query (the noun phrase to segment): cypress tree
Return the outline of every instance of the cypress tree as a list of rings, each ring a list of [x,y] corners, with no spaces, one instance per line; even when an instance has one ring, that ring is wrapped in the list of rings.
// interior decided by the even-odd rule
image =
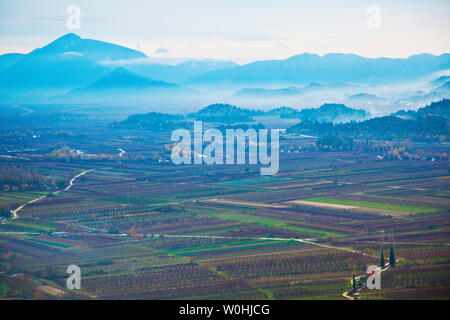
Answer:
[[[380,266],[383,270],[385,267],[385,260],[383,250],[381,252],[380,262]]]
[[[352,283],[353,289],[353,293],[356,293],[356,282],[354,274],[353,277]]]
[[[394,267],[396,262],[395,259],[394,250],[392,244],[390,250],[389,262],[390,266]]]

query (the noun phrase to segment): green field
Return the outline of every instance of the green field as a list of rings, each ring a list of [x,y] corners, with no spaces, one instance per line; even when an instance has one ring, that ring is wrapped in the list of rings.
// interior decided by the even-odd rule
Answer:
[[[27,238],[26,240],[35,242],[48,245],[55,246],[63,248],[70,248],[73,246],[62,243],[55,242],[42,240],[40,239],[31,238]]]
[[[344,234],[328,231],[317,229],[288,225],[281,220],[275,219],[264,218],[264,220],[259,220],[252,217],[248,215],[238,214],[234,215],[226,214],[228,215],[214,216],[211,217],[215,218],[229,220],[239,221],[247,223],[255,223],[264,225],[270,227],[280,228],[295,231],[302,233],[307,232],[305,233],[319,234],[325,236],[339,236]]]
[[[56,228],[43,223],[32,222],[32,221],[20,219],[16,219],[12,220],[10,219],[6,221],[5,220],[3,225],[0,225],[2,227],[3,227],[9,231],[10,227],[15,231],[34,232],[44,231],[47,232],[54,231],[57,229]]]
[[[374,202],[358,201],[340,199],[332,198],[318,197],[314,197],[316,198],[304,199],[306,201],[335,204],[349,205],[361,207],[368,208],[406,213],[434,212],[438,210],[434,208],[421,207],[413,206]]]
[[[0,203],[11,204],[15,204],[19,203],[22,204],[39,197],[48,193],[44,191],[40,192],[34,191],[32,192],[1,192],[0,195]]]

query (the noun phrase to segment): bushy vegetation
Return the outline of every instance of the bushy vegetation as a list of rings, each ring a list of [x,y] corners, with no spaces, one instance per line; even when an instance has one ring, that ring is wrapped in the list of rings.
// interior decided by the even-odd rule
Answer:
[[[381,139],[392,140],[397,138],[410,139],[414,141],[434,141],[438,142],[443,139],[445,142],[449,129],[449,124],[447,119],[439,117],[430,116],[430,117],[414,119],[402,119],[395,116],[386,116],[384,117],[375,118],[360,122],[340,123],[340,124],[312,122],[306,120],[288,129],[288,133],[301,134],[328,135],[336,135],[342,137],[348,137],[364,139]]]
[[[0,186],[2,190],[6,192],[11,191],[22,191],[38,189],[42,189],[46,187],[46,181],[45,177],[38,173],[37,169],[29,166],[7,165],[2,165],[0,168]]]
[[[114,128],[145,129],[145,130],[158,131],[162,131],[173,130],[181,127],[186,128],[190,126],[189,124],[183,121],[183,116],[179,115],[176,115],[154,112],[143,114],[137,114],[131,115],[126,119],[120,122],[116,122],[112,124],[113,129]]]
[[[0,204],[0,217],[7,218],[9,218],[11,215],[11,213],[9,205],[1,203]]]
[[[299,110],[288,107],[280,107],[272,110],[266,113],[268,115],[278,115],[282,118],[289,119],[299,119],[303,121],[309,121],[322,123],[327,122],[335,122],[333,123],[348,122],[354,120],[363,120],[369,117],[370,113],[364,110],[350,108],[342,104],[324,104],[318,108],[307,108]]]
[[[347,151],[353,149],[353,139],[349,137],[340,137],[333,135],[328,135],[321,138],[316,141],[316,146],[321,150],[329,151],[336,150],[343,150]]]
[[[240,108],[232,105],[226,104],[212,104],[198,111],[198,112],[189,114],[189,117],[199,120],[207,122],[235,123],[238,122],[249,122],[253,121],[252,117],[258,115],[262,115],[264,112],[257,110],[253,110]]]
[[[313,108],[303,109],[298,112],[298,118],[302,120],[314,121],[322,123],[323,122],[332,122],[336,123],[341,122],[348,122],[352,120],[362,120],[368,117],[369,113],[364,110],[360,109],[356,109],[350,108],[342,104],[325,104],[318,108]]]

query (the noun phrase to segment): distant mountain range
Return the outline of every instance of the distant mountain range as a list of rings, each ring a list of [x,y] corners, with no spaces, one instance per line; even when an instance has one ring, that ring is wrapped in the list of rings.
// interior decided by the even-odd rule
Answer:
[[[272,103],[279,102],[278,97],[295,97],[307,93],[346,88],[358,83],[371,84],[385,84],[397,81],[409,81],[450,68],[450,54],[435,56],[428,54],[415,55],[405,59],[392,59],[388,58],[370,59],[351,54],[327,54],[323,56],[307,53],[294,56],[285,60],[258,61],[240,66],[233,62],[208,60],[189,61],[175,65],[152,64],[144,53],[118,45],[96,40],[82,38],[71,32],[50,43],[27,54],[15,53],[0,55],[0,98],[10,101],[41,102],[42,98],[63,100],[69,97],[73,102],[77,93],[86,97],[97,94],[96,101],[111,100],[112,96],[103,94],[108,90],[112,93],[152,89],[154,96],[157,90],[174,90],[178,93],[193,93],[187,87],[200,87],[198,93],[202,92],[204,99],[210,101],[208,93],[214,94],[221,90],[227,91],[227,83],[240,91],[235,93],[234,98],[275,98]],[[448,93],[449,81],[445,76],[438,79],[432,84],[436,89],[428,95],[439,97]],[[173,98],[183,101],[183,95],[172,95]],[[132,100],[134,96],[122,94],[124,99]],[[276,87],[285,86],[280,89],[269,89]],[[203,89],[211,87],[209,92]]]
[[[262,98],[285,97],[294,97],[300,95],[318,91],[324,91],[337,89],[341,89],[349,86],[348,84],[344,83],[337,82],[324,84],[313,82],[301,87],[291,86],[291,87],[275,89],[257,88],[244,88],[235,93],[232,97],[245,98]]]
[[[450,81],[445,82],[444,84],[433,90],[433,92],[447,93],[447,95],[450,91]]]
[[[450,119],[450,99],[442,99],[442,100],[434,102],[422,108],[420,108],[416,111],[409,110],[407,111],[401,110],[393,114],[393,115],[403,119],[417,119],[421,117],[423,118],[432,116],[435,117],[440,117]]]
[[[24,55],[19,53],[10,53],[8,54],[0,55],[0,72],[1,72],[7,69],[19,61]]]
[[[135,73],[157,80],[176,83],[182,83],[194,77],[207,72],[229,68],[233,68],[239,65],[230,61],[202,60],[187,61],[176,65],[170,65],[151,63],[145,59],[139,59],[128,63],[120,61],[116,63],[110,62],[103,63],[104,66],[109,67],[121,66]]]
[[[446,83],[446,82],[450,81],[450,76],[444,75],[446,76],[441,76],[434,80],[430,82],[433,87],[437,86],[441,86],[441,85]]]
[[[130,96],[134,98],[149,97],[156,95],[160,96],[169,95],[176,93],[181,94],[189,94],[195,91],[180,85],[166,82],[153,80],[143,76],[134,73],[123,68],[117,68],[111,72],[86,87],[73,89],[63,97],[70,98],[75,98],[79,100],[96,101],[100,99],[104,101],[112,100],[123,97]]]
[[[369,83],[375,84],[416,79],[430,74],[437,71],[450,68],[450,54],[443,54],[439,56],[428,54],[415,55],[405,59],[381,58],[373,59],[351,54],[332,53],[321,56],[315,54],[305,53],[282,60],[259,61],[232,68],[208,72],[190,80],[189,84],[217,83],[228,84],[238,83],[243,84],[253,83],[266,84],[286,83],[295,84],[302,84],[310,82],[332,82]]]
[[[243,97],[248,98],[262,98],[275,97],[296,96],[302,93],[299,87],[290,87],[288,88],[273,89],[257,88],[244,88],[235,93],[233,96],[241,98]]]
[[[176,84],[151,79],[134,73],[123,68],[112,69],[103,64],[113,61],[133,61],[148,58],[144,53],[124,47],[100,41],[88,39],[84,39],[72,33],[63,36],[43,47],[34,50],[28,54],[8,54],[0,56],[0,87],[6,100],[12,97],[21,97],[30,95],[53,97],[59,101],[66,99],[75,100],[79,98],[85,101],[90,97],[97,101],[114,99],[114,95],[120,94],[124,96],[138,91],[143,94],[158,91],[176,91],[181,94],[193,91]]]
[[[361,92],[363,93],[359,93],[351,95],[341,100],[345,103],[355,106],[372,106],[372,108],[375,108],[375,106],[385,103],[390,100],[389,99],[372,94]]]
[[[84,39],[73,33],[69,33],[61,37],[42,48],[35,49],[31,54],[37,56],[45,56],[59,54],[68,54],[72,53],[75,55],[83,56],[97,62],[104,60],[113,60],[145,58],[147,56],[141,52],[118,45],[96,40],[88,39]]]
[[[359,94],[351,95],[352,96],[348,97],[348,100],[353,100],[357,101],[364,100],[362,101],[371,100],[375,100],[380,99],[380,98],[373,94],[363,93],[357,93]]]
[[[94,82],[83,89],[77,89],[78,92],[85,91],[101,91],[122,90],[126,90],[131,89],[136,90],[156,88],[181,88],[181,86],[176,84],[169,83],[161,81],[156,81],[140,75],[138,75],[123,68],[117,68],[107,75]]]

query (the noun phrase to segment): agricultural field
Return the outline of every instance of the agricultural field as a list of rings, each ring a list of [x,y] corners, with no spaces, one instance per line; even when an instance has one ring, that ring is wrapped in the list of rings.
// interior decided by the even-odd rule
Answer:
[[[305,300],[339,300],[450,300],[450,1],[346,1],[336,6],[332,1],[194,1],[130,1],[124,6],[118,1],[60,1],[0,1],[1,32],[0,59],[0,300],[109,300],[122,312],[130,311],[114,301],[149,300],[142,305],[153,312],[156,306],[166,319],[239,318],[291,319],[293,313],[300,316]],[[366,303],[341,303],[350,317]]]
[[[168,136],[164,134],[152,137],[143,132],[129,132],[98,129],[94,139],[82,146],[92,154],[110,151],[111,159],[93,160],[73,159],[69,161],[54,160],[20,162],[21,166],[31,166],[48,179],[62,180],[61,185],[38,190],[0,192],[0,200],[13,210],[25,204],[17,213],[17,219],[5,219],[0,226],[0,294],[2,298],[77,299],[346,299],[343,294],[352,289],[351,277],[364,274],[367,265],[379,264],[381,249],[387,258],[391,245],[399,261],[395,267],[382,273],[382,290],[360,289],[360,299],[450,299],[450,208],[449,169],[447,161],[376,161],[372,154],[357,152],[327,152],[281,153],[279,173],[272,177],[260,177],[257,165],[221,166],[173,165],[167,162],[143,160],[138,156],[163,152]],[[80,266],[82,274],[81,290],[71,291],[66,288],[66,268],[73,264]],[[282,140],[286,148],[298,140]],[[55,141],[42,142],[44,149]],[[127,152],[119,157],[119,149]]]

